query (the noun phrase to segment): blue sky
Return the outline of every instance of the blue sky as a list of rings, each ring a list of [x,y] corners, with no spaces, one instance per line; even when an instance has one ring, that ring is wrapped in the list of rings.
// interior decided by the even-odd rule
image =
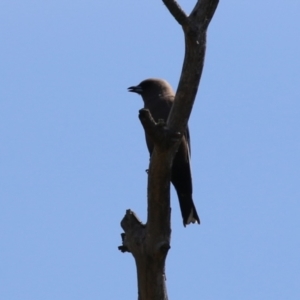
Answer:
[[[36,1],[2,0],[0,6],[0,286],[1,300],[135,299],[137,294],[134,261],[130,254],[122,254],[116,249],[121,243],[119,224],[127,208],[132,208],[144,222],[146,218],[146,169],[148,165],[148,154],[145,144],[143,131],[137,116],[143,102],[138,96],[128,93],[126,88],[150,77],[166,78],[176,90],[179,79],[184,51],[182,30],[160,1]],[[194,198],[202,224],[183,228],[177,198],[172,189],[172,246],[167,259],[167,286],[170,299],[274,299],[300,299],[300,256],[300,202],[299,182],[300,170],[300,102],[300,59],[300,37],[299,1],[239,1],[227,0],[220,3],[209,29],[205,66],[198,94],[190,120]],[[188,13],[193,6],[193,0],[179,2]]]

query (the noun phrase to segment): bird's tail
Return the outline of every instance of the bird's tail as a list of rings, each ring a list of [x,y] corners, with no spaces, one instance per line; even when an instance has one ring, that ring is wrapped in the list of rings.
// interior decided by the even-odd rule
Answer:
[[[200,224],[200,220],[191,195],[181,194],[182,195],[178,195],[180,206],[182,216],[183,220],[183,225],[185,226],[191,223],[196,223]]]

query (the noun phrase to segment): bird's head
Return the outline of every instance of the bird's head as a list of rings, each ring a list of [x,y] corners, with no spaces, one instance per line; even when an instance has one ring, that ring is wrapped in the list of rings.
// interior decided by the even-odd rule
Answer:
[[[160,79],[150,78],[143,81],[139,84],[136,86],[132,86],[127,89],[129,90],[127,91],[136,93],[142,96],[144,100],[148,98],[159,97],[163,97],[171,95],[175,95],[172,88],[168,82],[162,79]]]

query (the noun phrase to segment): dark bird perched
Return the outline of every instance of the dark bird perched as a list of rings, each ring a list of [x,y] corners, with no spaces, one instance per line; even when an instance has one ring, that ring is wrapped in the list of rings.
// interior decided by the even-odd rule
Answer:
[[[191,223],[196,223],[200,224],[200,220],[193,202],[192,195],[192,181],[190,163],[190,143],[189,130],[188,126],[182,138],[182,141],[174,158],[172,168],[171,181],[175,188],[178,196],[184,226]],[[136,86],[132,86],[128,88],[128,92],[134,92],[142,96],[144,103],[144,108],[148,109],[156,122],[160,119],[164,119],[166,122],[175,97],[172,87],[165,80],[159,79],[146,79]],[[146,142],[151,157],[154,145],[150,138],[146,134]]]

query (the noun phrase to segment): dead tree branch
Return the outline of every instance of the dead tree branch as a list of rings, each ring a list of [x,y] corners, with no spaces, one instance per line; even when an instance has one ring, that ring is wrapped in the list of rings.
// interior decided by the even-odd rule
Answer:
[[[170,181],[172,162],[179,144],[181,134],[185,129],[195,100],[203,68],[206,46],[206,31],[218,4],[219,0],[199,0],[188,17],[175,0],[162,0],[177,22],[182,26],[185,38],[185,55],[180,79],[171,113],[166,124],[154,122],[149,111],[140,110],[140,120],[146,132],[153,139],[155,146],[150,162],[148,176],[148,211],[147,222],[144,226],[129,209],[120,224],[125,232],[122,236],[123,245],[118,248],[123,252],[131,252],[136,262],[138,278],[138,300],[168,300],[165,282],[165,261],[170,245],[171,234],[170,217]]]

